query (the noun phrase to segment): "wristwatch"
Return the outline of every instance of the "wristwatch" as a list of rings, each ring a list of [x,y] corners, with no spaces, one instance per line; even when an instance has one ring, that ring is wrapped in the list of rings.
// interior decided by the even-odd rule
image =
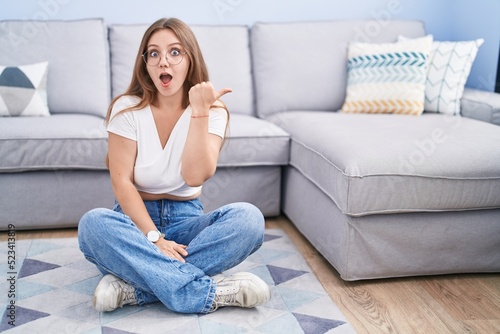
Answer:
[[[148,232],[147,235],[148,240],[154,243],[156,243],[160,238],[165,236],[165,234],[164,233],[160,233],[160,231],[156,230],[152,230]]]

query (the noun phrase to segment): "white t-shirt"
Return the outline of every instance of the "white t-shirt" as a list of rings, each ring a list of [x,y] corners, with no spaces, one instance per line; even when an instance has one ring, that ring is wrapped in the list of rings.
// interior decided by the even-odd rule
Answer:
[[[181,157],[187,137],[192,112],[190,107],[186,108],[175,125],[164,148],[162,148],[151,109],[149,105],[142,109],[123,112],[119,112],[138,103],[140,99],[132,96],[124,96],[117,100],[114,105],[111,114],[110,120],[106,131],[119,135],[137,142],[137,155],[134,168],[134,180],[136,188],[141,191],[153,194],[169,194],[182,197],[188,197],[197,193],[202,187],[191,187],[186,184],[181,173]],[[209,132],[224,138],[227,119],[227,112],[222,108],[210,109],[209,124]]]

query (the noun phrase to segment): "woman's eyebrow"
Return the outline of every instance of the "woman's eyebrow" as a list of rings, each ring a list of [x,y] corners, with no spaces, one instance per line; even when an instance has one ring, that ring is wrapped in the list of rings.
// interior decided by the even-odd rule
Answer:
[[[181,46],[183,45],[179,42],[176,42],[168,44],[168,47],[170,47],[174,45],[178,45]],[[147,48],[154,47],[160,47],[159,45],[153,44],[149,44],[147,47]]]
[[[173,42],[175,43],[172,43],[168,45],[169,47],[172,46],[177,45],[182,46],[182,43],[178,42]]]

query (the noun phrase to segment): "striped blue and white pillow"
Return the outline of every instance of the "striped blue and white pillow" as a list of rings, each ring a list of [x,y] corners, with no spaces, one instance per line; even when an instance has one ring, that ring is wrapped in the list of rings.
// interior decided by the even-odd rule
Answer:
[[[17,67],[9,66],[0,66],[0,116],[50,116],[47,100],[47,92],[46,88],[47,84],[48,62],[43,62],[34,64],[18,66]]]
[[[420,115],[424,109],[424,96],[428,65],[428,60],[433,40],[432,35],[425,36],[425,37],[391,43],[350,43],[348,51],[348,78],[346,99],[341,109],[344,113],[386,113]]]

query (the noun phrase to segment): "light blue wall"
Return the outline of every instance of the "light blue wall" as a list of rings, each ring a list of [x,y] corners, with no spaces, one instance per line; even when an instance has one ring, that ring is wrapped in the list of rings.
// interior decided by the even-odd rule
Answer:
[[[498,60],[500,47],[500,0],[480,0],[476,1],[466,0],[454,0],[453,3],[452,21],[450,25],[451,40],[468,40],[482,38],[486,41],[480,48],[467,83],[468,86],[493,91],[496,77]]]
[[[425,23],[427,31],[432,34],[436,40],[459,40],[485,38],[485,43],[481,48],[473,68],[467,86],[493,91],[494,86],[500,39],[500,0],[329,0],[174,0],[32,0],[13,1],[9,0],[0,0],[0,20],[9,19],[74,19],[96,17],[102,17],[108,24],[117,23],[149,23],[163,16],[177,17],[190,24],[206,24],[215,25],[240,24],[249,26],[258,21],[276,22],[368,18],[381,20],[394,19],[419,19]]]

